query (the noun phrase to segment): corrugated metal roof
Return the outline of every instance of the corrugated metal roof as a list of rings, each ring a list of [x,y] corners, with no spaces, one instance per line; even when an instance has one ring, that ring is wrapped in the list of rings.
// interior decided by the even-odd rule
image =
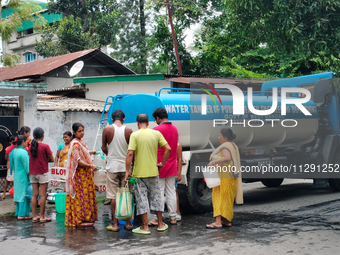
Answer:
[[[124,74],[135,74],[133,71],[119,63],[119,62],[97,49],[91,49],[72,53],[44,59],[38,60],[23,64],[20,64],[14,67],[0,68],[0,81],[7,81],[24,78],[32,76],[38,76],[43,75],[55,69],[65,65],[70,62],[75,60],[83,56],[90,54],[94,57],[102,59],[107,62],[111,62],[112,65],[115,65],[117,70]]]

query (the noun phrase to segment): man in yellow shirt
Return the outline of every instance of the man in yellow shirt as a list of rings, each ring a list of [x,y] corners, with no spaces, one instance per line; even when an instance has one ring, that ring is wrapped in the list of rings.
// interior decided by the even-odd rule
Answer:
[[[148,116],[145,114],[141,114],[137,116],[137,123],[139,130],[131,134],[126,161],[126,175],[125,180],[127,181],[130,176],[136,178],[136,182],[134,186],[135,197],[137,205],[137,215],[141,215],[142,219],[142,226],[133,230],[134,233],[143,234],[151,234],[148,225],[147,213],[148,209],[148,202],[149,200],[150,213],[157,213],[158,223],[157,231],[164,231],[169,228],[162,220],[162,215],[164,208],[163,200],[161,196],[161,192],[159,184],[158,169],[164,166],[165,163],[169,157],[171,150],[169,145],[160,132],[148,128],[149,122]],[[157,162],[157,154],[158,146],[163,147],[165,151],[163,158],[161,162]],[[133,159],[134,157],[134,166],[132,176],[129,171]]]

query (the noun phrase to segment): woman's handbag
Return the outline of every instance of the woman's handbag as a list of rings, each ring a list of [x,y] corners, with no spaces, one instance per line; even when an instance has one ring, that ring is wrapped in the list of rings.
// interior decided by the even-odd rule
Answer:
[[[130,221],[133,219],[134,209],[134,199],[132,193],[131,193],[127,183],[125,187],[120,187],[117,189],[116,196],[116,200],[115,217],[119,220],[126,221]]]

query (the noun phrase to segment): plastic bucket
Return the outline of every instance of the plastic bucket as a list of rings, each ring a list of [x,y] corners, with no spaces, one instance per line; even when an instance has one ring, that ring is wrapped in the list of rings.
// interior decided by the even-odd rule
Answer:
[[[135,214],[135,208],[136,204],[134,204],[133,218],[132,218],[131,222],[133,225]],[[119,225],[125,225],[126,223],[126,221],[118,220]]]
[[[14,186],[12,186],[12,188],[7,192],[14,197]]]
[[[53,197],[53,199],[55,203],[56,212],[59,213],[65,213],[66,205],[66,193],[56,193]]]

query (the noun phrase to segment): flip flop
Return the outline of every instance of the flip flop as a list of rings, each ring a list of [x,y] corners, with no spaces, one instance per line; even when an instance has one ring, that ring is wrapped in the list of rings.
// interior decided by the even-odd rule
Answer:
[[[45,218],[44,220],[40,219],[40,222],[43,223],[47,222],[51,222],[53,220],[50,218]]]
[[[33,224],[34,223],[36,223],[40,222],[40,218],[39,217],[35,219],[32,219]]]
[[[21,221],[24,220],[29,220],[33,218],[31,217],[28,216],[24,217],[18,217],[16,218]],[[20,218],[21,219],[19,219],[19,218]]]
[[[213,224],[210,224],[206,225],[206,229],[222,229],[222,226],[220,227],[217,226],[212,223]],[[211,226],[213,227],[210,227]]]
[[[141,228],[139,227],[132,230],[132,232],[136,234],[142,234],[147,235],[152,233],[149,231],[141,230]]]
[[[148,224],[148,226],[158,226],[158,223],[155,223],[151,221],[149,221]]]
[[[168,225],[164,223],[164,227],[163,228],[159,228],[158,226],[157,230],[158,232],[162,232],[168,229]]]
[[[5,197],[1,197],[0,200],[1,201],[5,200]]]
[[[115,228],[111,225],[109,226],[107,226],[106,229],[110,231],[117,232],[121,229],[119,227]]]
[[[176,215],[176,219],[177,221],[181,221],[182,218],[181,215]]]
[[[133,226],[127,226],[125,223],[124,228],[125,229],[129,231],[133,229]]]

